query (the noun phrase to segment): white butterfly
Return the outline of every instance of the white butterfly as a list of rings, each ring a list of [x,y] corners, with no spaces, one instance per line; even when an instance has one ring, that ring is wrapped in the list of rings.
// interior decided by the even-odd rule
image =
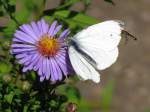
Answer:
[[[75,71],[80,78],[84,80],[88,80],[88,79],[92,80],[97,83],[100,82],[100,75],[98,71],[99,70],[103,70],[107,68],[113,64],[116,60],[118,56],[118,45],[121,39],[121,32],[123,29],[122,25],[124,24],[121,22],[110,20],[111,21],[107,21],[93,25],[85,29],[78,33],[72,38],[71,39],[69,49],[69,55],[71,63]]]

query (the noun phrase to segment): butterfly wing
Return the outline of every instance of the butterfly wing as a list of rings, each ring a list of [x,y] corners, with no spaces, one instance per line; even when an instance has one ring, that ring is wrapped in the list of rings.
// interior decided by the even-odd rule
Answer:
[[[119,52],[118,53],[118,48],[117,47],[111,50],[107,51],[99,48],[100,49],[96,49],[91,47],[89,49],[87,48],[82,47],[81,50],[82,50],[87,54],[96,62],[95,67],[100,70],[103,70],[107,68],[113,64],[117,59]]]
[[[81,79],[86,80],[90,79],[97,83],[100,81],[100,75],[95,69],[86,59],[87,58],[83,58],[85,57],[79,53],[73,46],[70,46],[69,49],[69,54],[70,60],[74,69],[77,74]]]
[[[119,22],[111,20],[109,21],[107,21],[93,25],[87,28],[76,34],[73,38],[73,40],[74,40],[79,44],[81,45],[79,46],[94,47],[95,49],[97,48],[99,49],[100,48],[104,50],[111,50],[118,46],[119,43],[121,38],[121,34],[120,36],[122,29],[123,31],[123,23],[121,22]]]
[[[100,70],[101,70],[105,69],[113,64],[116,60],[118,56],[118,49],[117,47],[120,41],[121,37],[121,30],[123,29],[120,22],[112,21],[107,21],[105,22],[99,23],[95,25],[93,25],[84,30],[83,30],[75,35],[72,39],[77,45],[77,46],[94,60],[95,60],[96,64],[96,66],[95,67]]]

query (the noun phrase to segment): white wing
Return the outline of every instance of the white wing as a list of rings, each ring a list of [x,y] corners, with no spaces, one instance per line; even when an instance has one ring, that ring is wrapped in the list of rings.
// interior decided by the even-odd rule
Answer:
[[[118,55],[118,48],[117,47],[109,51],[105,51],[105,50],[98,48],[100,49],[95,49],[91,47],[92,48],[86,49],[88,48],[83,48],[82,46],[81,50],[83,51],[91,57],[96,63],[95,67],[100,70],[103,70],[107,68],[113,64],[117,59]]]
[[[97,83],[100,81],[100,75],[91,64],[87,62],[87,61],[80,53],[75,50],[73,46],[70,46],[69,49],[69,55],[72,65],[74,69],[77,74],[81,79],[86,80],[90,79]]]
[[[75,35],[73,38],[76,42],[82,46],[90,47],[94,47],[96,50],[96,48],[100,48],[104,50],[111,50],[118,46],[118,45],[120,41],[121,37],[120,35],[122,30],[123,30],[122,25],[123,27],[123,23],[115,21],[109,20],[111,21],[107,21],[93,25],[89,27],[88,28],[83,30]]]
[[[118,56],[118,49],[117,47],[120,41],[121,37],[121,30],[123,29],[120,24],[122,24],[121,23],[114,21],[105,21],[107,22],[98,23],[100,24],[93,25],[84,30],[83,30],[77,34],[72,38],[75,43],[77,44],[77,46],[94,60],[95,60],[96,64],[96,66],[95,67],[100,70],[102,70],[112,65],[116,60]]]

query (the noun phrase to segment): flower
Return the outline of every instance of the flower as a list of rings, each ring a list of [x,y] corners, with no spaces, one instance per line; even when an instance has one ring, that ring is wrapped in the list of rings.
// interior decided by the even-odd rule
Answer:
[[[64,41],[70,32],[68,29],[64,30],[59,37],[57,34],[61,28],[63,26],[61,25],[57,25],[57,21],[54,21],[51,26],[44,21],[43,19],[37,22],[31,22],[31,24],[24,24],[18,28],[20,30],[16,30],[11,47],[11,51],[15,56],[18,59],[19,63],[24,65],[23,69],[23,73],[29,70],[33,70],[38,72],[38,74],[40,77],[40,81],[43,81],[44,79],[53,81],[62,80],[63,76],[67,76],[67,75],[72,73],[73,71],[71,64],[69,60],[68,51],[68,47],[66,43]]]

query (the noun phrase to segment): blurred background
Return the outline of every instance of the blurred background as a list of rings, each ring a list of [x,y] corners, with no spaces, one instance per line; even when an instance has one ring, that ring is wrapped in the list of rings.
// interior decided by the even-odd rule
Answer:
[[[149,36],[150,32],[150,0],[113,0],[114,4],[109,3],[102,0],[91,0],[91,4],[87,8],[85,14],[96,18],[101,21],[110,20],[122,20],[125,24],[125,30],[126,30],[135,36],[139,40],[135,41],[130,38],[126,43],[124,38],[122,38],[122,41],[119,47],[120,54],[118,59],[116,63],[112,66],[104,71],[100,71],[101,77],[101,82],[98,84],[92,83],[94,82],[88,81],[83,82],[78,80],[75,85],[81,93],[81,95],[85,101],[82,106],[87,108],[87,112],[89,111],[96,112],[150,112],[150,94],[149,96],[150,90],[150,51],[149,53],[150,45],[150,40]],[[60,0],[47,0],[46,7],[45,9],[51,9],[55,7],[59,4]],[[78,2],[71,7],[71,10],[79,11],[85,8],[82,2]],[[8,17],[0,18],[0,25],[3,26],[8,23]],[[17,7],[19,10],[19,5]],[[81,112],[86,112],[85,110]]]

